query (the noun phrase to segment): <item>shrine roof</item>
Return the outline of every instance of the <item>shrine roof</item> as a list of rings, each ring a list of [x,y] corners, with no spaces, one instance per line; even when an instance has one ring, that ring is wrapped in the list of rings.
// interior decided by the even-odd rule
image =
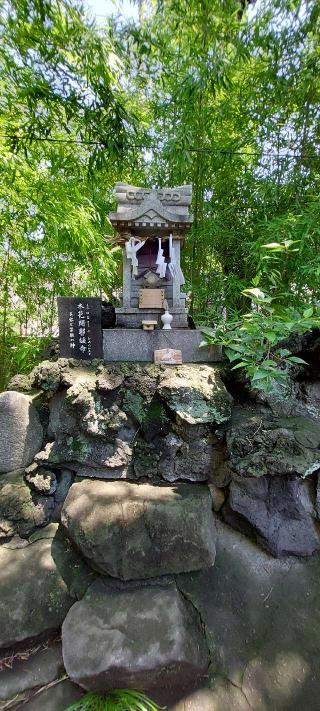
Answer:
[[[192,225],[193,217],[188,210],[192,197],[192,186],[181,186],[173,188],[165,188],[157,190],[140,188],[117,182],[115,189],[115,196],[118,204],[116,212],[110,212],[109,217],[112,225],[116,227],[153,228],[159,229],[170,228],[185,230]]]

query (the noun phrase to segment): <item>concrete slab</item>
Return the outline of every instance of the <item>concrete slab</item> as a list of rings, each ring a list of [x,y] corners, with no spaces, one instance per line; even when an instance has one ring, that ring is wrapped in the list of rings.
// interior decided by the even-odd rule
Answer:
[[[199,348],[203,335],[200,329],[172,329],[168,331],[159,330],[151,331],[145,331],[141,329],[125,328],[116,328],[103,330],[103,345],[104,361],[109,362],[123,361],[128,362],[154,362],[154,351],[165,348],[170,348],[182,351],[182,359],[183,363],[206,362],[219,362],[223,360],[221,346],[211,346]]]

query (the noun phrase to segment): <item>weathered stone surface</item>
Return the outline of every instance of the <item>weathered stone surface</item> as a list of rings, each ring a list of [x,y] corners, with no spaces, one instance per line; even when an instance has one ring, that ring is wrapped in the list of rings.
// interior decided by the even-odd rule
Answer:
[[[310,555],[320,547],[320,533],[314,519],[314,501],[315,497],[312,482],[302,481],[298,478],[276,477],[263,477],[258,479],[239,479],[231,483],[230,488],[229,504],[232,510],[239,514],[253,526],[261,543],[275,556],[294,555]]]
[[[17,374],[11,378],[8,385],[8,390],[12,390],[24,392],[29,392],[31,388],[30,377],[30,375],[24,374]]]
[[[231,405],[232,399],[222,382],[218,367],[206,365],[193,365],[187,364],[166,369],[159,386],[158,391],[170,409],[178,419],[191,424],[206,423],[214,423],[219,424],[228,420],[231,415]]]
[[[50,418],[48,432],[51,441],[36,456],[37,465],[56,468],[67,467],[81,476],[110,479],[162,478],[168,481],[185,480],[205,482],[217,468],[220,460],[213,428],[229,417],[231,400],[221,380],[218,367],[185,365],[173,367],[124,363],[72,368],[70,362],[60,359],[51,371],[47,362],[35,369],[32,381],[53,395],[49,401]]]
[[[182,484],[173,486],[131,483],[127,482],[109,482],[84,480],[72,485],[64,504],[61,519],[71,539],[89,562],[99,571],[124,580],[154,577],[168,573],[199,569],[214,564],[215,523],[211,510],[211,497],[207,487]]]
[[[221,509],[225,501],[226,496],[226,492],[222,489],[218,487],[214,484],[209,483],[209,488],[212,500],[212,506],[214,511],[217,512]]]
[[[119,388],[123,384],[124,378],[124,374],[121,370],[117,369],[109,369],[107,370],[102,370],[98,376],[96,383],[97,389],[103,393],[109,393]]]
[[[56,362],[48,361],[43,361],[33,369],[30,375],[30,381],[31,387],[39,388],[50,393],[56,392],[61,386],[63,381],[63,373],[68,367],[68,361],[65,359],[60,359]]]
[[[99,361],[97,360],[85,364],[81,361],[73,359],[60,358],[55,361],[44,360],[31,371],[29,378],[31,388],[40,389],[49,396],[61,390],[77,385],[86,385],[89,387],[94,386],[96,378],[96,371],[99,366]]]
[[[42,526],[49,522],[54,506],[54,499],[50,496],[44,496],[32,491],[24,479],[22,469],[2,475],[0,479],[0,537],[5,538],[16,533],[23,537],[27,536],[39,526]]]
[[[51,518],[53,521],[60,522],[62,506],[69,490],[73,482],[74,477],[71,471],[67,470],[61,470],[57,476],[57,486],[54,497],[54,509]]]
[[[32,689],[43,686],[64,675],[65,673],[62,656],[61,642],[55,642],[48,645],[43,645],[36,652],[25,659],[14,659],[11,667],[5,667],[0,672],[0,701],[5,701],[9,703],[10,699],[14,705],[28,697]]]
[[[194,437],[191,441],[184,439],[173,430],[164,436],[155,435],[152,441],[146,441],[146,436],[137,438],[134,446],[133,463],[134,474],[136,478],[145,477],[153,478],[162,477],[165,481],[173,482],[180,479],[201,482],[206,481],[217,468],[220,458],[219,452],[212,443],[212,438],[209,432],[199,437]]]
[[[51,688],[46,689],[23,704],[23,711],[64,711],[71,705],[80,699],[84,692],[76,685],[67,680],[63,680]]]
[[[178,698],[199,686],[206,676],[209,660],[206,646],[201,630],[197,613],[189,603],[185,601],[173,584],[148,586],[114,591],[100,581],[96,581],[90,588],[83,599],[72,607],[63,624],[62,633],[64,662],[69,678],[86,689],[104,691],[113,688],[130,688],[143,689],[158,701],[167,702]]]
[[[44,495],[51,495],[56,491],[57,487],[57,481],[55,473],[47,469],[39,467],[34,463],[25,470],[25,479],[29,485],[32,490]]]
[[[50,413],[48,429],[48,434],[50,438],[54,438],[59,435],[59,433],[71,434],[76,434],[78,430],[76,420],[68,411],[66,400],[67,390],[61,390],[54,394],[49,403],[49,409]]]
[[[178,586],[198,610],[205,630],[211,658],[210,685],[213,695],[212,711],[224,711],[238,707],[232,704],[228,692],[232,687],[237,690],[240,711],[243,698],[243,709],[247,710],[246,703],[256,711],[299,711],[306,708],[312,711],[318,711],[320,691],[320,679],[318,671],[318,662],[320,651],[320,604],[319,591],[320,555],[315,555],[308,559],[275,559],[240,534],[218,522],[217,557],[215,567],[206,571],[177,576]],[[214,695],[217,687],[225,691],[225,697],[220,698]],[[185,700],[185,709],[190,709]]]
[[[212,688],[208,689],[206,688],[200,689],[184,697],[176,704],[168,708],[168,711],[252,711],[252,707],[250,707],[241,689],[236,687],[223,677],[215,677]]]
[[[266,475],[274,476],[279,475],[291,475],[304,477],[320,466],[320,423],[305,417],[276,417],[266,410],[245,410],[241,408],[235,408],[227,438],[227,442],[231,465],[235,472],[244,477],[260,477]]]
[[[37,463],[62,467],[66,466],[82,475],[84,470],[86,475],[95,477],[112,478],[126,477],[131,463],[132,450],[130,444],[136,434],[139,423],[135,422],[136,418],[131,412],[125,413],[129,392],[117,393],[124,376],[122,372],[118,374],[111,371],[109,379],[107,372],[102,372],[98,377],[93,373],[89,372],[87,379],[83,375],[68,390],[56,393],[50,404],[50,415],[49,432],[55,437],[55,441],[48,443],[45,449],[36,456]],[[132,404],[137,410],[137,401]],[[118,402],[114,401],[118,396]]]
[[[22,642],[58,631],[68,610],[75,600],[84,593],[88,585],[92,580],[92,574],[77,554],[73,551],[63,535],[55,527],[49,526],[47,532],[49,538],[42,538],[25,547],[13,550],[4,546],[0,546],[0,648],[7,648],[18,642]],[[44,529],[42,535],[46,535]]]
[[[18,535],[14,535],[9,538],[9,540],[6,540],[1,544],[5,547],[14,550],[14,549],[26,547],[29,543],[27,539],[19,537]],[[9,530],[13,530],[10,527],[10,523],[9,526]],[[4,530],[2,527],[2,531],[4,534]],[[5,536],[2,537],[5,538]]]
[[[88,476],[111,479],[126,478],[131,460],[132,450],[129,444],[120,438],[115,437],[112,443],[106,442],[93,439],[89,439],[81,435],[74,437],[69,437],[65,439],[58,439],[52,443],[48,443],[43,451],[38,454],[35,458],[38,463],[48,465],[60,467],[67,467],[77,472],[79,476]]]
[[[32,462],[34,456],[40,449],[42,444],[43,432],[38,414],[31,400],[27,395],[13,391],[6,391],[0,395],[0,430],[1,434],[0,443],[0,472],[7,472],[27,466]]]

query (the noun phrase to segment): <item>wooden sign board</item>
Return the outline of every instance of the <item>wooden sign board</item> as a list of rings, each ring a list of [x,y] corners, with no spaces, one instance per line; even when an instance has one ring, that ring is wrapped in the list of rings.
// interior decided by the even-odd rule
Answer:
[[[90,297],[80,297],[76,298],[68,297],[58,297],[59,337],[61,357],[89,360],[103,357],[101,318],[101,299]]]
[[[164,298],[164,289],[139,289],[139,308],[143,309],[148,308],[159,308],[159,309],[163,308]]]
[[[175,365],[178,364],[182,364],[182,354],[181,350],[177,350],[166,348],[167,349],[154,350],[154,362],[160,364],[160,363],[165,364],[171,364]]]

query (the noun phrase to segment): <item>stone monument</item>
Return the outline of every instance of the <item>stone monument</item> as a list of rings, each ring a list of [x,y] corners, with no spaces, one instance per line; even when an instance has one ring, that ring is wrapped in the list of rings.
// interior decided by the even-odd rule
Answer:
[[[140,188],[117,182],[115,188],[115,195],[118,209],[110,214],[110,220],[117,232],[117,242],[123,247],[123,282],[122,305],[116,309],[117,319],[117,326],[131,328],[140,328],[143,321],[154,320],[157,327],[161,327],[161,316],[164,310],[163,304],[165,300],[173,317],[172,328],[187,328],[186,294],[181,291],[184,279],[180,263],[180,251],[187,229],[191,227],[193,218],[189,211],[192,197],[192,186],[186,185],[173,188],[153,189]]]
[[[103,357],[102,342],[101,319],[101,299],[93,297],[57,297],[59,324],[59,337],[60,353],[61,357],[89,360]]]

